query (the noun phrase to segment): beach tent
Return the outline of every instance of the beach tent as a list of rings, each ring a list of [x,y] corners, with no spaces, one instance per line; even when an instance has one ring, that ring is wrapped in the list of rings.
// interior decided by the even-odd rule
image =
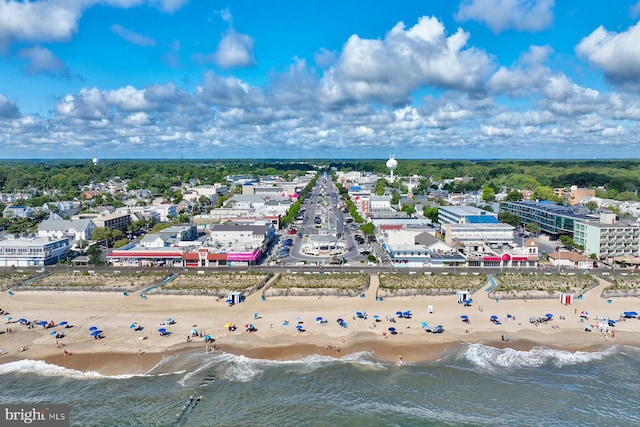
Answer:
[[[229,292],[228,296],[228,300],[230,300],[232,304],[237,304],[243,301],[243,296],[242,292],[234,291],[233,292]]]
[[[574,298],[573,294],[567,293],[561,293],[560,296],[560,303],[564,305],[571,305],[573,302],[573,298]]]
[[[457,291],[457,299],[458,303],[463,304],[465,300],[467,300],[471,299],[471,295],[469,291],[459,291],[461,290]]]
[[[433,306],[431,305],[429,305],[428,308],[428,312],[429,314],[433,314],[434,312]]]

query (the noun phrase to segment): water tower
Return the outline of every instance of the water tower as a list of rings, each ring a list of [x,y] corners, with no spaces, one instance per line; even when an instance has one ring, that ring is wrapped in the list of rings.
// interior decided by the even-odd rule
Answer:
[[[394,183],[394,172],[398,165],[397,161],[394,157],[394,155],[391,155],[389,159],[386,163],[387,168],[390,170],[390,181]]]

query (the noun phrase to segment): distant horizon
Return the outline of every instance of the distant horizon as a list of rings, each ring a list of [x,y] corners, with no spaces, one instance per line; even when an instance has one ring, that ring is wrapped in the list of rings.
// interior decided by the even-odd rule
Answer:
[[[98,158],[99,163],[106,161],[197,161],[254,161],[279,162],[314,161],[357,161],[361,160],[372,161],[386,161],[390,157],[386,157],[330,158],[317,157],[299,158],[273,158],[241,157],[193,158],[117,158]],[[544,162],[563,161],[631,161],[640,161],[640,157],[636,158],[407,158],[395,156],[395,159],[399,161],[405,160],[410,161],[460,161],[479,162],[502,161],[540,161]],[[68,161],[93,163],[94,158],[9,158],[1,159],[0,157],[0,162],[16,162],[23,161],[27,162]]]
[[[33,1],[1,0],[0,13],[0,152],[9,159],[155,158],[159,159],[240,158],[251,156],[275,158],[384,158],[393,153],[399,158],[432,159],[593,159],[624,158],[624,154],[640,152],[640,0],[619,0],[614,6],[595,0],[564,2],[553,0],[462,0],[394,3],[381,0],[305,2],[286,0],[273,3],[242,0],[211,2],[203,0]]]

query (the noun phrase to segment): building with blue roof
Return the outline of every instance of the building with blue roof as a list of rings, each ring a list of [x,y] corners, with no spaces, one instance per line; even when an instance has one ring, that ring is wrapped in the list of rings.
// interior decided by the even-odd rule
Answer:
[[[534,223],[538,225],[542,231],[552,236],[567,235],[573,236],[576,222],[594,220],[595,218],[589,214],[589,209],[584,206],[562,206],[550,201],[544,201],[540,202],[532,201],[510,201],[501,204],[501,210],[508,212],[519,217],[520,221],[525,224]]]

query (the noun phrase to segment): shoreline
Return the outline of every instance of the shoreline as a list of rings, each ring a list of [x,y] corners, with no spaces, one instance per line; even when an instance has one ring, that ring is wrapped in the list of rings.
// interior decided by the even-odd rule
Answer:
[[[460,345],[475,343],[493,347],[527,351],[537,347],[571,351],[598,351],[614,345],[640,346],[640,322],[637,318],[620,319],[624,311],[640,311],[640,298],[622,297],[610,302],[600,297],[605,282],[583,294],[583,299],[571,305],[563,305],[557,300],[493,300],[481,289],[474,293],[472,307],[464,307],[452,296],[392,297],[378,300],[370,288],[364,297],[270,297],[262,300],[260,293],[248,295],[243,303],[230,306],[218,298],[206,296],[152,295],[146,299],[114,293],[55,291],[24,291],[0,295],[0,306],[9,313],[0,333],[0,364],[26,359],[36,360],[84,372],[93,371],[108,375],[144,374],[157,365],[164,357],[205,348],[204,335],[210,335],[221,352],[258,359],[277,360],[297,360],[313,355],[341,358],[352,353],[365,352],[382,361],[414,363],[436,361]],[[30,328],[17,322],[18,318],[58,323],[65,320],[74,327]],[[443,334],[426,333],[423,324],[444,326]],[[103,339],[92,339],[89,330],[93,325],[103,331]],[[529,322],[530,317],[543,318],[552,313],[554,319],[534,324]],[[598,330],[608,319],[622,320],[614,327]],[[397,311],[411,311],[411,318],[397,317]],[[171,333],[162,337],[157,330],[164,327]],[[143,326],[144,330],[136,331],[130,327],[135,323]],[[196,335],[189,344],[185,339],[195,331]],[[460,319],[463,313],[471,320],[467,324]],[[335,321],[342,318],[347,326],[342,327]],[[583,311],[589,313],[588,320],[579,316]],[[247,332],[248,325],[254,325],[256,332]],[[594,332],[585,332],[585,326],[595,327]],[[236,330],[230,331],[226,324],[237,325]],[[55,335],[61,332],[66,335],[56,341]],[[499,319],[497,323],[489,320],[492,315]],[[363,317],[356,316],[357,312],[368,313]],[[395,335],[388,328],[396,328]],[[167,324],[170,317],[175,323]]]

